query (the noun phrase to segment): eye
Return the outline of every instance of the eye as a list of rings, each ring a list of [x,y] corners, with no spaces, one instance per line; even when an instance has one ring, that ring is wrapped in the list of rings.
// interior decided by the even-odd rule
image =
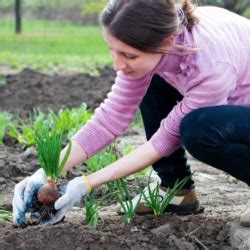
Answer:
[[[137,57],[137,56],[132,54],[124,53],[124,57],[128,59],[136,59]]]

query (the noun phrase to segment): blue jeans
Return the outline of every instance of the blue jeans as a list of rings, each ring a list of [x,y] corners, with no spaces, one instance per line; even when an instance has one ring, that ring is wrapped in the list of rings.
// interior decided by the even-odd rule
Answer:
[[[182,144],[185,149],[198,160],[230,174],[240,180],[250,185],[250,107],[226,105],[224,106],[217,106],[204,108],[200,108],[187,114],[183,119],[181,123],[180,130]],[[165,118],[176,104],[178,102],[182,100],[183,96],[175,89],[164,81],[161,77],[154,75],[147,92],[142,101],[140,108],[148,141],[154,133],[158,130],[161,120]],[[153,168],[158,174],[161,180],[161,185],[167,187],[172,187],[175,183],[177,179],[180,180],[191,174],[190,166],[187,164],[187,160],[184,148],[180,148],[171,155],[163,158],[153,164]],[[194,187],[194,183],[192,179],[186,184],[185,188],[190,189]]]

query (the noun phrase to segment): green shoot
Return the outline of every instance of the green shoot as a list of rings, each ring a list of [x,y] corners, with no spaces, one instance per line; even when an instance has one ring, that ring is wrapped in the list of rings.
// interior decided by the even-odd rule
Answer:
[[[49,125],[45,124],[42,128],[37,129],[35,132],[35,136],[36,146],[40,163],[44,170],[47,177],[52,180],[56,180],[60,175],[69,156],[71,149],[71,144],[70,142],[64,157],[61,162],[62,163],[59,163],[60,159],[60,151],[61,153],[63,131],[57,132],[55,128],[56,127],[49,128]]]
[[[126,183],[124,179],[120,179],[113,182],[114,183],[109,183],[107,184],[112,193],[115,197],[117,201],[120,205],[124,214],[123,213],[123,218],[126,223],[130,223],[135,215],[136,211],[137,208],[140,202],[142,196],[142,192],[139,197],[139,198],[136,202],[136,204],[133,204],[132,201],[132,197],[126,185]]]
[[[11,124],[11,119],[10,114],[9,114],[6,112],[0,112],[0,145],[3,144],[3,140],[5,133],[6,128]]]
[[[34,136],[35,132],[34,131],[42,127],[46,117],[44,113],[43,113],[37,109],[34,109],[30,114],[29,118],[29,122],[25,122],[17,115],[13,123],[11,123],[8,127],[8,132],[11,137],[15,139],[21,144],[25,147],[29,147],[35,145],[35,140]]]
[[[192,176],[194,174],[191,174],[191,175],[184,178],[183,180],[179,181],[177,180],[173,188],[172,189],[168,189],[166,193],[162,193],[164,192],[160,189],[160,185],[158,181],[157,184],[149,184],[149,182],[148,181],[148,186],[146,188],[146,192],[145,190],[141,190],[142,196],[143,194],[143,199],[148,207],[152,209],[154,213],[154,215],[159,215],[163,214],[166,208],[174,197],[183,187]],[[151,174],[149,177],[149,181],[151,179],[150,178]]]
[[[112,163],[118,159],[118,156],[115,148],[115,144],[112,145],[106,148],[94,156],[87,160],[86,161],[86,162],[88,166],[88,171],[91,173],[95,172]]]
[[[85,201],[86,217],[86,223],[90,226],[94,228],[96,228],[97,225],[101,218],[100,215],[100,210],[103,208],[105,201],[110,194],[108,194],[104,196],[98,201],[96,202],[94,198],[93,191],[92,191],[85,197]]]
[[[16,125],[12,124],[8,126],[8,132],[11,137],[14,138],[21,144],[25,147],[29,147],[35,145],[35,130],[40,130],[44,123],[46,123],[55,127],[57,131],[64,130],[63,136],[63,140],[69,141],[73,134],[74,134],[91,118],[92,114],[87,108],[86,104],[82,104],[79,108],[68,109],[68,108],[60,110],[57,114],[53,110],[48,110],[48,114],[43,113],[38,109],[34,109],[29,115],[29,122],[24,122],[21,118],[17,116],[15,120],[15,124]]]
[[[0,223],[8,223],[10,222],[12,217],[12,213],[4,209],[3,206],[2,202],[0,200]]]

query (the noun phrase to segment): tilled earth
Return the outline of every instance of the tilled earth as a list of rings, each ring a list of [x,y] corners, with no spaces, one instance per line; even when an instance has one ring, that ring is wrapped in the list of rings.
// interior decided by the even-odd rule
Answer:
[[[89,228],[84,221],[84,213],[82,208],[76,207],[69,213],[64,221],[58,225],[41,228],[34,226],[30,226],[24,229],[19,229],[10,224],[0,224],[0,249],[234,249],[230,246],[229,237],[229,227],[231,222],[237,221],[241,210],[245,207],[246,201],[249,197],[249,192],[245,184],[220,171],[201,163],[189,156],[189,163],[196,172],[194,178],[196,182],[196,188],[201,204],[206,208],[203,214],[185,216],[178,216],[167,214],[157,217],[152,215],[136,216],[130,225],[125,224],[120,216],[115,214],[115,203],[110,203],[101,213],[103,221],[96,229]],[[0,87],[0,109],[12,112],[18,112],[25,117],[34,107],[44,110],[48,108],[55,110],[65,107],[78,107],[83,101],[93,110],[106,96],[114,80],[114,74],[111,69],[106,68],[100,71],[100,77],[94,77],[82,74],[67,76],[49,76],[27,69],[18,74],[6,76],[7,84]],[[0,199],[4,200],[7,208],[11,209],[11,202],[14,185],[25,177],[31,175],[39,166],[35,150],[31,148],[24,150],[12,140],[5,138],[5,145],[0,148]],[[143,129],[129,128],[125,135],[116,142],[123,144],[131,144],[136,147],[145,141]],[[86,173],[86,165],[75,167],[69,178]],[[129,186],[135,185],[132,179]]]

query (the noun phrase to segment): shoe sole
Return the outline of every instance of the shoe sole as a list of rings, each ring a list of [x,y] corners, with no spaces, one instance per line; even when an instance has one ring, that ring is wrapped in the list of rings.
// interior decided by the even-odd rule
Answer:
[[[196,214],[203,213],[204,211],[204,207],[200,206],[200,205],[198,201],[193,204],[187,205],[171,205],[171,204],[166,207],[165,212],[170,213],[176,214],[179,215],[183,215]]]

